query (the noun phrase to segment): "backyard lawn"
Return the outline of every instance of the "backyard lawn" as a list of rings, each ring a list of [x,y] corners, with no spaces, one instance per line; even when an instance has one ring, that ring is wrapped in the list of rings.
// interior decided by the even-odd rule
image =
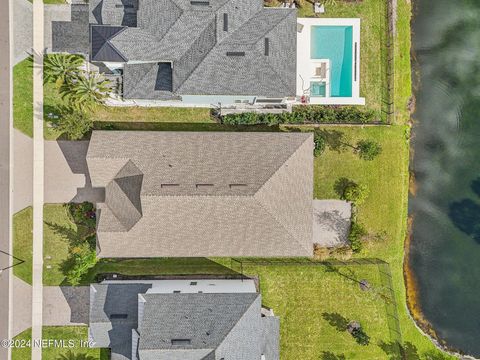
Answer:
[[[42,353],[42,358],[49,360],[57,360],[60,355],[65,355],[70,351],[76,355],[85,354],[90,356],[97,360],[107,360],[110,358],[108,349],[88,348],[80,345],[81,341],[86,342],[88,341],[88,328],[83,326],[71,327],[57,327],[49,326],[43,328],[42,338],[46,340],[57,340],[57,344],[65,344],[60,346],[51,346],[43,348]],[[31,360],[31,347],[27,347],[15,348],[12,351],[12,360]],[[28,344],[28,341],[31,340],[31,329],[29,329],[16,336],[14,339],[19,343]],[[73,344],[73,348],[69,346]]]

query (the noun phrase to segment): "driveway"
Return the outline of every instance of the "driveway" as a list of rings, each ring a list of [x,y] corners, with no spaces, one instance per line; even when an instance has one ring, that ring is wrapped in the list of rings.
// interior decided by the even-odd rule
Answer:
[[[33,23],[32,3],[26,0],[13,0],[13,49],[14,65],[26,58],[31,54],[33,43],[32,35]]]
[[[104,198],[104,190],[92,188],[86,162],[86,156],[88,148],[88,141],[45,141],[45,175],[44,188],[45,203],[61,203],[89,201],[94,202],[102,202]],[[14,194],[13,205],[14,213],[32,205],[33,151],[33,140],[16,129],[13,131],[14,149],[14,182],[13,186]]]
[[[14,151],[13,156],[14,166],[13,170],[14,175],[13,186],[13,191],[14,195],[13,200],[13,211],[15,213],[27,207],[32,205],[33,181],[33,139],[27,136],[18,130],[14,128],[13,133]]]
[[[348,202],[340,200],[314,200],[313,203],[314,212],[313,221],[314,222],[313,229],[314,238],[313,242],[320,245],[322,247],[329,247],[327,248],[343,246],[348,244],[348,238],[351,222],[351,206]]]
[[[32,3],[27,0],[13,0],[13,16],[14,20],[13,39],[13,47],[14,65],[23,60],[32,53],[33,41],[33,36],[32,32],[33,26],[33,18]],[[44,45],[48,52],[52,47],[52,21],[71,21],[71,6],[68,4],[44,4]]]
[[[97,202],[102,202],[104,197],[104,190],[100,189],[92,188],[86,161],[86,157],[89,141],[45,141],[45,190],[44,188],[45,203],[62,203],[75,202],[79,203],[84,201]]]
[[[45,286],[43,289],[43,324],[46,326],[68,326],[87,325],[89,318],[89,286],[80,286],[76,287],[66,286]],[[13,300],[12,311],[13,317],[12,336],[15,336],[31,327],[32,315],[32,286],[13,275]]]

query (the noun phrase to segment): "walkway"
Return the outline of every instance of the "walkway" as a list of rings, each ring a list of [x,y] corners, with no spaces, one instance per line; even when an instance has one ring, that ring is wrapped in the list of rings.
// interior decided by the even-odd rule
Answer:
[[[13,129],[13,161],[15,165],[13,171],[13,212],[15,213],[27,207],[32,205],[33,193],[32,181],[33,177],[33,139],[24,134],[17,129]]]
[[[43,315],[43,218],[44,188],[44,155],[43,122],[43,67],[44,45],[44,16],[43,12],[44,8],[42,0],[33,0],[33,50],[34,60],[33,83],[33,101],[34,105],[33,124],[34,129],[33,158],[33,246],[32,317],[32,340],[40,340],[42,337]],[[31,360],[42,360],[42,351],[41,347],[32,347],[32,356]]]

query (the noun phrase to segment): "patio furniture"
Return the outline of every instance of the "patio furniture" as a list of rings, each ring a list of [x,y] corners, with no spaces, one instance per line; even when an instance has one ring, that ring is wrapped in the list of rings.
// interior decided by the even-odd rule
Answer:
[[[328,65],[324,62],[319,65],[321,66],[315,67],[315,77],[319,77],[323,79],[327,78],[326,77],[327,68],[326,65]]]
[[[297,32],[300,33],[303,31],[304,25],[299,23],[297,23]]]
[[[315,2],[314,5],[314,13],[317,14],[324,14],[325,12],[325,8],[324,4],[318,3],[320,2]]]

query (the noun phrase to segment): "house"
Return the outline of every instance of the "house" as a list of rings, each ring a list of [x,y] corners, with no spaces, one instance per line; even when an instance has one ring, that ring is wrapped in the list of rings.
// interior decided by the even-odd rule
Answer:
[[[153,257],[246,256],[274,257],[281,256],[311,256],[313,252],[313,137],[312,133],[187,132],[93,131],[86,159],[93,187],[105,188],[105,202],[97,204],[97,252],[99,257]]]
[[[262,98],[274,98],[281,100],[286,97],[294,97],[296,93],[296,10],[285,8],[264,8],[262,0],[90,0],[88,4],[72,4],[72,21],[54,21],[52,27],[52,50],[56,52],[79,52],[87,55],[90,62],[102,68],[103,72],[120,75],[123,83],[123,99],[158,100],[171,100],[201,104],[246,102],[251,103]]]
[[[253,280],[196,280],[108,281],[98,284],[92,284],[90,288],[90,311],[89,338],[94,347],[111,348],[111,360],[172,360],[176,359],[189,360],[279,360],[279,319],[273,315],[273,310],[262,308],[261,296],[256,290]]]

